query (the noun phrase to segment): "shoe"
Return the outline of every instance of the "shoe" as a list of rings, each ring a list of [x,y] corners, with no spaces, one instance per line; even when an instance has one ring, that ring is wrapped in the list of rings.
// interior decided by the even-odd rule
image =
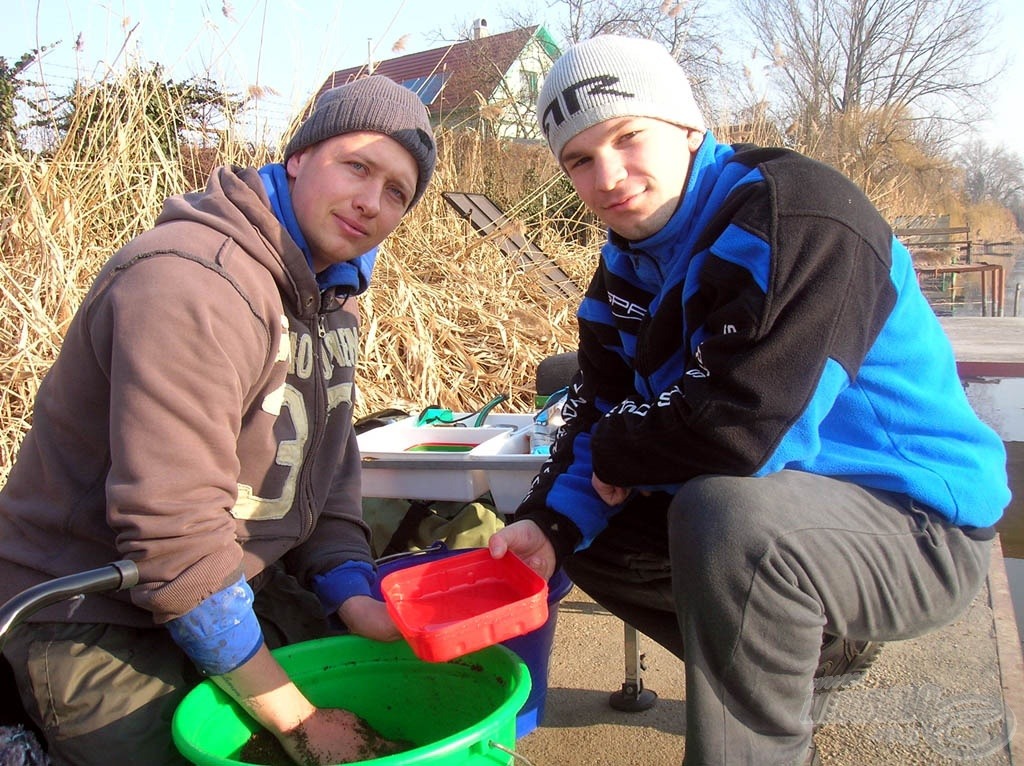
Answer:
[[[840,637],[826,636],[821,649],[818,668],[814,676],[813,691],[810,714],[816,730],[826,721],[835,698],[833,692],[850,688],[861,682],[882,649],[883,643],[866,641],[853,641]],[[812,755],[816,756],[812,746]]]
[[[854,641],[840,637],[827,636],[822,646],[814,684],[815,691],[846,689],[861,682],[882,649],[883,643],[867,641]]]

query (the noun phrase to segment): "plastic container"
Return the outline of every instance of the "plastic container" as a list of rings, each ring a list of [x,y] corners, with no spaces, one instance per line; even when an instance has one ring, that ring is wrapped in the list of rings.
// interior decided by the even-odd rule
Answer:
[[[354,636],[341,636],[301,643],[273,651],[297,686],[317,705],[350,709],[386,738],[413,742],[414,749],[370,761],[375,766],[497,766],[509,763],[511,756],[499,748],[514,749],[516,733],[515,716],[530,693],[530,675],[524,661],[502,645],[488,648],[448,663],[428,663],[417,658],[404,642],[381,643]],[[186,760],[202,766],[250,766],[237,758],[242,748],[259,727],[223,692],[207,679],[190,692],[178,707],[171,723],[174,742]]]
[[[553,647],[560,601],[571,591],[573,584],[565,573],[560,570],[549,580],[547,593],[548,617],[544,624],[532,632],[504,641],[503,645],[516,653],[527,665],[531,678],[531,692],[516,717],[516,738],[525,736],[542,723],[545,710],[551,654]],[[405,567],[411,566],[426,560],[435,560],[459,554],[459,550],[452,550],[439,543],[429,549],[396,555],[378,562],[378,569],[381,576]]]
[[[532,482],[548,456],[530,453],[530,434],[532,426],[488,440],[471,450],[467,455],[469,463],[483,472],[484,480],[490,491],[497,511],[506,514],[513,513],[529,490]]]
[[[463,425],[433,426],[429,425],[417,426],[418,416],[413,415],[393,423],[366,431],[357,437],[362,457],[362,489],[364,497],[401,498],[470,502],[477,499],[490,490],[486,474],[471,463],[468,458],[473,449],[531,425],[534,417],[532,413],[489,412],[482,427],[464,426],[475,421],[473,413],[452,412],[452,418]]]
[[[410,418],[364,432],[357,437],[362,459],[362,492],[365,497],[408,498],[439,500],[472,501],[488,491],[486,476],[467,462],[470,450],[490,439],[507,434],[511,427],[492,427],[468,428],[449,426],[415,426],[415,419]],[[464,451],[452,451],[452,445],[463,445]]]
[[[547,582],[512,553],[495,560],[486,548],[462,550],[457,554],[412,565],[384,575],[381,579],[380,590],[392,619],[418,656],[426,661],[443,662],[535,630],[547,621]]]

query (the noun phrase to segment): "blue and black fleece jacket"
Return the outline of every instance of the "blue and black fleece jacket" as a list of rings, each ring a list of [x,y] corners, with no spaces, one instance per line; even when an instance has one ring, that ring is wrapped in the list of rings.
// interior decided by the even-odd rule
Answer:
[[[591,487],[591,473],[614,486],[671,492],[699,475],[765,476],[784,469],[806,471],[908,496],[961,527],[993,526],[1010,500],[1001,439],[973,413],[958,377],[951,346],[918,285],[911,256],[864,194],[837,170],[789,150],[718,144],[709,131],[696,155],[681,205],[664,228],[646,240],[631,243],[611,232],[578,313],[580,370],[563,408],[566,423],[548,460],[515,517],[538,519],[560,554],[586,547],[620,508],[604,504]]]

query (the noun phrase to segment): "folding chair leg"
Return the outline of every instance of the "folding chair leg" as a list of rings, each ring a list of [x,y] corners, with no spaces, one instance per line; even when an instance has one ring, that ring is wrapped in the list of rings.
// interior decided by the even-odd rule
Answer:
[[[640,652],[638,631],[632,626],[624,622],[625,674],[625,679],[620,691],[610,694],[609,704],[612,708],[626,712],[640,712],[651,708],[657,700],[657,694],[651,690],[644,688],[642,676],[642,672],[645,668],[644,657]]]

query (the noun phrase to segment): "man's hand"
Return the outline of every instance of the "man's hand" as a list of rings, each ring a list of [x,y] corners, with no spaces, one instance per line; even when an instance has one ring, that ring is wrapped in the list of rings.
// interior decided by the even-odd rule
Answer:
[[[290,679],[264,644],[251,659],[235,670],[210,678],[226,692],[251,716],[276,737],[292,759],[303,766],[327,766],[331,764],[357,762],[405,749],[404,745],[385,740],[359,717],[348,711],[316,707]]]
[[[361,762],[403,751],[410,746],[406,743],[398,743],[385,739],[362,719],[351,712],[339,709],[318,708],[293,729],[278,735],[279,741],[292,759],[303,766],[328,766],[332,764]]]
[[[500,559],[510,550],[547,581],[554,574],[556,559],[553,547],[538,525],[529,519],[514,523],[499,530],[489,539],[488,547],[493,558]]]
[[[394,641],[400,639],[401,635],[394,623],[384,603],[368,596],[354,596],[345,600],[338,610],[338,615],[352,633],[378,641]]]
[[[619,505],[625,501],[629,494],[629,489],[608,484],[599,479],[596,474],[592,474],[592,485],[599,497],[607,504],[611,506]]]

